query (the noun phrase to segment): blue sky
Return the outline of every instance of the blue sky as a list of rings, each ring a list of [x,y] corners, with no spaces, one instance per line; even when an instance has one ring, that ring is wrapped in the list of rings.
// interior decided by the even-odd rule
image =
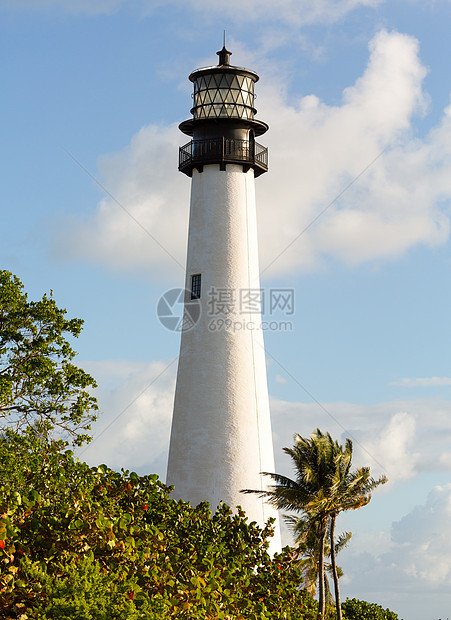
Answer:
[[[280,448],[291,444],[293,433],[308,435],[316,426],[340,439],[353,437],[356,463],[371,465],[375,474],[386,472],[391,483],[376,493],[370,506],[341,518],[341,526],[354,532],[351,546],[341,554],[344,594],[378,602],[395,610],[406,620],[430,620],[451,615],[451,332],[450,327],[451,80],[449,76],[451,2],[406,0],[248,0],[223,3],[201,0],[162,2],[147,0],[0,0],[0,39],[2,63],[1,136],[2,198],[0,264],[19,276],[33,299],[52,289],[58,304],[86,322],[76,346],[80,364],[97,376],[102,415],[94,430],[95,440],[80,456],[90,462],[160,474],[164,480],[179,336],[162,328],[155,313],[158,300],[167,289],[183,285],[190,180],[177,172],[178,147],[187,140],[176,127],[189,116],[192,88],[186,76],[195,68],[215,63],[225,28],[233,63],[258,71],[257,116],[271,127],[261,141],[270,148],[270,172],[257,180],[260,257],[264,289],[288,288],[296,291],[291,330],[265,332],[277,469],[291,473]]]

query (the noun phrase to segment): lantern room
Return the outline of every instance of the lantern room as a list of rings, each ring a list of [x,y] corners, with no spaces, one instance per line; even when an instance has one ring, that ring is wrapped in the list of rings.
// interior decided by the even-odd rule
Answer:
[[[256,111],[254,107],[254,80],[251,76],[234,72],[223,72],[200,75],[194,79],[194,106],[191,110],[194,119],[211,118],[243,118],[253,120]]]
[[[193,137],[192,141],[180,148],[179,170],[191,177],[194,167],[201,173],[204,165],[218,163],[223,171],[227,163],[242,164],[244,172],[252,167],[256,176],[267,171],[267,149],[255,142],[255,137],[267,132],[268,124],[255,119],[256,111],[254,104],[254,86],[259,77],[256,73],[247,69],[230,65],[229,60],[231,53],[224,47],[219,52],[219,65],[196,70],[188,77],[194,83],[192,118],[181,123],[179,127],[182,132]]]

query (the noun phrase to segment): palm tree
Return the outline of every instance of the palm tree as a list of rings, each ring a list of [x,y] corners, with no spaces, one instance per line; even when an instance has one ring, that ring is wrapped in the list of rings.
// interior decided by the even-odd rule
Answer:
[[[336,565],[335,525],[338,514],[343,511],[358,509],[368,504],[371,499],[372,491],[378,486],[387,482],[387,478],[384,474],[377,479],[371,477],[369,467],[361,467],[351,472],[352,454],[353,448],[351,439],[346,439],[344,448],[336,442],[335,443],[328,433],[324,438],[335,453],[335,460],[336,466],[333,484],[331,491],[334,496],[335,508],[329,512],[329,526],[332,571],[333,574],[337,615],[337,620],[342,619],[339,583],[339,577]]]
[[[284,452],[292,458],[296,474],[294,479],[276,473],[262,472],[270,477],[275,483],[266,491],[247,489],[243,493],[255,493],[264,498],[278,509],[301,513],[310,527],[315,529],[318,540],[318,586],[319,610],[318,617],[323,619],[325,610],[324,565],[324,549],[329,513],[328,494],[335,466],[333,453],[322,439],[322,433],[317,431],[309,438],[305,438],[299,435],[294,436],[295,443],[293,448],[283,448]]]
[[[338,582],[338,570],[336,566],[335,531],[336,517],[341,511],[355,509],[367,504],[371,498],[371,491],[386,480],[385,475],[375,481],[369,474],[369,468],[360,468],[351,473],[352,447],[352,440],[346,439],[345,449],[327,433],[325,436],[318,428],[308,439],[296,434],[294,447],[282,449],[293,459],[296,476],[294,480],[280,474],[265,472],[275,483],[266,491],[246,489],[243,493],[255,493],[265,498],[278,509],[301,513],[305,529],[313,532],[318,544],[318,595],[319,605],[318,618],[323,620],[325,613],[325,542],[329,524],[331,565],[334,580],[335,594],[337,610],[337,620],[341,620],[340,598]]]
[[[293,550],[293,557],[302,570],[306,589],[313,598],[316,594],[318,579],[318,565],[319,547],[318,543],[319,539],[316,527],[312,527],[306,519],[295,515],[284,515],[284,519],[288,524],[294,535],[296,545]],[[325,560],[331,557],[330,536],[331,523],[329,521],[325,543],[324,553],[325,559],[324,566],[326,574],[333,576],[333,565]],[[346,547],[353,535],[349,532],[344,532],[339,536],[334,545],[334,553],[336,554]],[[332,604],[332,597],[327,577],[325,577],[324,585],[326,606]],[[338,577],[341,577],[343,573],[341,567],[336,567]]]

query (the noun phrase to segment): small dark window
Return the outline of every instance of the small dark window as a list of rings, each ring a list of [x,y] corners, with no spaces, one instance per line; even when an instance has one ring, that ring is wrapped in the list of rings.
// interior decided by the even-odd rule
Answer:
[[[200,299],[201,293],[201,274],[191,275],[191,299]]]

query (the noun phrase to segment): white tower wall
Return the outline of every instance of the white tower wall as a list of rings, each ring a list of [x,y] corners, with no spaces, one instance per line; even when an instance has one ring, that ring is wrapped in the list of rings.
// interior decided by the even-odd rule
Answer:
[[[263,525],[269,517],[277,517],[277,511],[257,496],[240,493],[243,488],[264,489],[269,480],[261,475],[262,471],[275,472],[274,463],[261,316],[254,301],[251,313],[240,304],[240,292],[260,289],[258,260],[254,173],[252,168],[245,173],[241,165],[227,164],[226,170],[220,170],[219,164],[205,165],[201,173],[193,169],[192,179],[186,285],[187,290],[191,290],[191,275],[201,274],[201,316],[196,326],[182,333],[168,465],[167,484],[175,486],[173,497],[188,500],[194,505],[207,499],[214,510],[221,500],[233,509],[240,504],[250,520]],[[212,303],[222,290],[226,296],[233,293],[234,300],[228,305],[228,314],[222,314],[218,303]],[[280,533],[277,525],[271,544],[271,551],[280,550]]]

